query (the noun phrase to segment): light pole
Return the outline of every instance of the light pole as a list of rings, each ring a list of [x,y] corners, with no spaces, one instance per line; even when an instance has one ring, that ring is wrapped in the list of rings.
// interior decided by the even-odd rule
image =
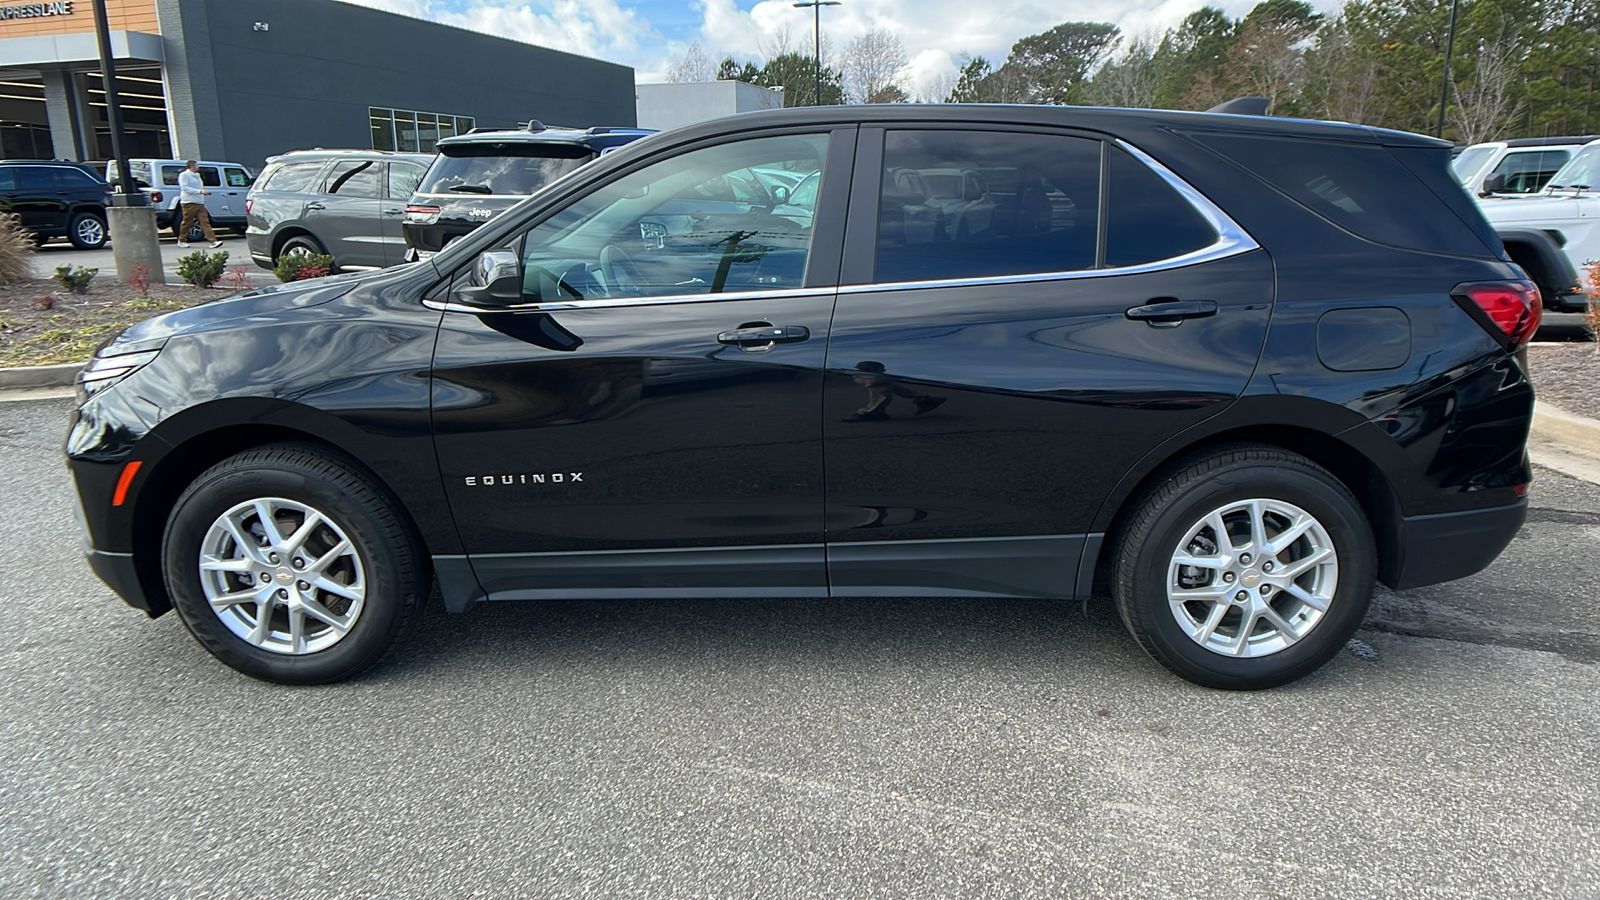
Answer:
[[[1436,131],[1436,137],[1442,138],[1445,122],[1449,88],[1450,68],[1457,25],[1457,14],[1459,0],[1452,0],[1450,16],[1447,34],[1447,45],[1445,54],[1441,87],[1441,98]]]
[[[793,7],[798,8],[813,8],[814,12],[814,105],[820,106],[820,88],[821,72],[820,49],[820,7],[825,6],[835,6],[842,5],[840,0],[806,0],[806,2],[794,2]]]

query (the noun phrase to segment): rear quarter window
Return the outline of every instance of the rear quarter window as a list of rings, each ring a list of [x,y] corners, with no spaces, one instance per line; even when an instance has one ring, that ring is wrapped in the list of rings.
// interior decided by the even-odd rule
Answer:
[[[1491,254],[1488,247],[1448,201],[1415,177],[1411,169],[1384,146],[1272,136],[1191,132],[1187,136],[1228,158],[1314,213],[1346,230],[1368,240],[1403,248],[1480,257]],[[1440,169],[1448,179],[1448,150],[1439,149]],[[1470,204],[1458,184],[1452,190]]]
[[[269,191],[301,192],[309,190],[324,165],[320,160],[315,162],[287,163],[265,173],[258,186],[258,190]]]

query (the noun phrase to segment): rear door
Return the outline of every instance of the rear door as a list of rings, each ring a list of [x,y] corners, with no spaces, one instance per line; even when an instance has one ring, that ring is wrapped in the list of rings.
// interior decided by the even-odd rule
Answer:
[[[23,226],[36,231],[63,234],[67,224],[68,191],[57,185],[52,173],[52,167],[24,165],[6,168],[11,173],[12,185],[7,193],[9,210],[18,215]]]
[[[929,128],[861,129],[842,281],[828,350],[822,420],[827,463],[827,537],[830,581],[834,595],[958,595],[1073,596],[1078,559],[1101,539],[1089,532],[1096,511],[1121,476],[1161,441],[1225,408],[1243,390],[1262,348],[1272,293],[1272,267],[1265,254],[1219,211],[1173,186],[1176,177],[1098,136],[1039,130]],[[930,177],[952,172],[976,174],[984,189],[984,214],[952,216],[928,192]]]
[[[339,160],[326,173],[320,196],[311,198],[305,207],[304,222],[335,260],[337,267],[359,266],[378,267],[385,265],[383,230],[380,207],[384,181],[382,162],[370,159]]]

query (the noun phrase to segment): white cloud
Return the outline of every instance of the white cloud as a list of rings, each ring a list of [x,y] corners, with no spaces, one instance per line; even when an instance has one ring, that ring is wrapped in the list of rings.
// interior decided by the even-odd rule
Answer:
[[[667,37],[650,21],[649,12],[660,0],[538,0],[520,3],[489,0],[344,0],[364,5],[633,66],[639,82],[659,81],[696,40],[713,63],[727,56],[760,64],[777,36],[786,30],[793,49],[808,53],[812,40],[813,12],[792,7],[792,0],[761,0],[746,10],[739,0],[689,0],[701,16],[697,32]],[[874,26],[899,36],[911,60],[903,86],[913,90],[920,84],[955,74],[960,54],[983,55],[998,67],[1015,41],[1068,20],[1112,22],[1130,36],[1172,27],[1207,0],[1079,0],[1069,8],[1036,0],[843,0],[843,5],[822,9],[824,40],[836,50]],[[1231,15],[1242,16],[1256,0],[1211,0]],[[1338,0],[1311,0],[1324,13],[1336,9]]]

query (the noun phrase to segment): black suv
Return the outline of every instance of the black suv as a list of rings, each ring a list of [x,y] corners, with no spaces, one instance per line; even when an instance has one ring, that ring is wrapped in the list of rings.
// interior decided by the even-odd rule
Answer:
[[[258,678],[300,684],[338,679],[371,665],[413,625],[433,583],[456,613],[483,601],[553,598],[923,596],[1077,599],[1107,590],[1138,643],[1183,678],[1222,688],[1262,688],[1305,676],[1333,657],[1361,623],[1376,579],[1401,589],[1463,577],[1487,566],[1520,528],[1531,474],[1524,447],[1534,396],[1516,352],[1539,324],[1539,299],[1449,171],[1449,145],[1425,137],[1344,124],[1172,112],[1044,107],[903,105],[796,109],[742,115],[652,136],[584,168],[417,265],[263,289],[132,326],[89,364],[67,445],[95,570],[131,605],[156,616],[175,605],[191,632],[219,659]],[[761,181],[796,185],[781,204],[749,193]]]
[[[431,256],[452,240],[466,234],[529,195],[609,151],[654,132],[645,129],[598,127],[583,130],[547,127],[535,120],[522,129],[480,131],[438,140],[436,155],[406,208],[404,230],[408,261]]]
[[[74,162],[52,161],[0,161],[0,211],[18,214],[21,225],[42,239],[65,237],[78,249],[95,249],[105,245],[107,238],[106,207],[112,188],[87,167]]]

